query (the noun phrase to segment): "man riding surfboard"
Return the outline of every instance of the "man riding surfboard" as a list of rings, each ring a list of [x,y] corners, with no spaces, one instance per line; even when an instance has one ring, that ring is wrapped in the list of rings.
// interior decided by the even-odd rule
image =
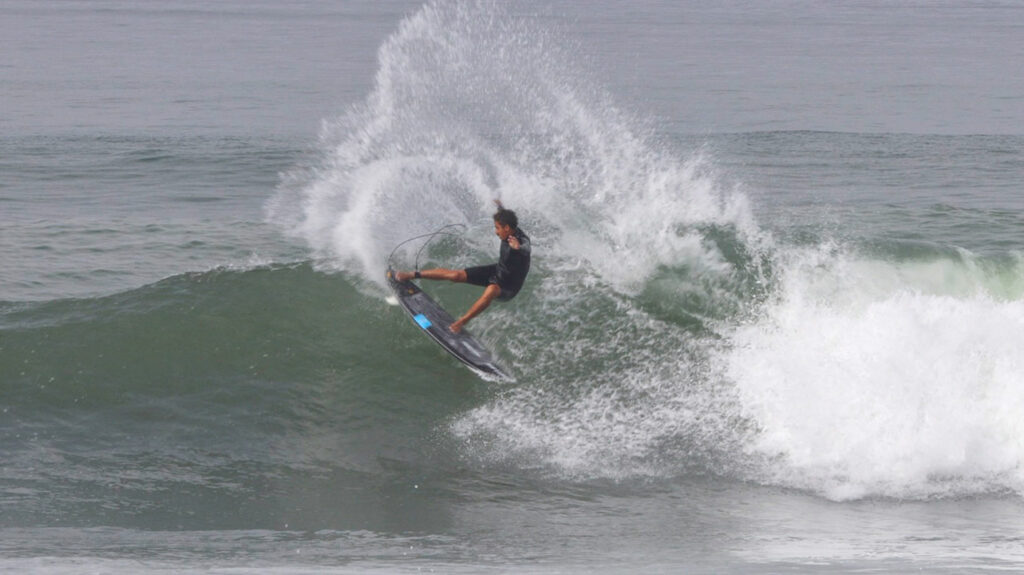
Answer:
[[[514,211],[504,208],[500,201],[495,200],[499,210],[493,215],[495,233],[501,241],[498,263],[457,270],[440,268],[413,272],[395,272],[395,279],[400,282],[415,278],[438,280],[446,280],[458,283],[467,283],[484,287],[484,292],[468,311],[450,325],[450,330],[455,333],[459,333],[465,324],[482,312],[495,300],[504,302],[512,299],[521,288],[530,269],[531,246],[529,237],[518,227],[518,219]]]

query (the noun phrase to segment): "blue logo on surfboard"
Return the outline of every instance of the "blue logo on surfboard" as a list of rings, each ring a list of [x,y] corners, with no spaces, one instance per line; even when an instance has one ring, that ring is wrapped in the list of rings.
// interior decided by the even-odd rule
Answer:
[[[432,323],[423,313],[416,315],[412,318],[424,329],[431,327]]]

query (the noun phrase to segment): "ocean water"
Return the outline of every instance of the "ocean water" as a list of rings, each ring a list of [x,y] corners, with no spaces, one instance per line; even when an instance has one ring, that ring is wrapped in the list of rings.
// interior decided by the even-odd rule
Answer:
[[[1024,78],[1024,7],[1014,2],[560,2],[155,2],[0,2],[0,519],[0,573],[863,573],[1024,571]],[[517,211],[534,244],[533,272],[518,298],[488,310],[469,326],[515,375],[514,383],[485,382],[437,348],[385,296],[384,261],[401,240],[456,223],[465,231],[398,250],[399,262],[455,267],[494,260],[498,247],[489,223],[495,197]],[[429,290],[454,311],[472,304],[476,288],[430,283]]]

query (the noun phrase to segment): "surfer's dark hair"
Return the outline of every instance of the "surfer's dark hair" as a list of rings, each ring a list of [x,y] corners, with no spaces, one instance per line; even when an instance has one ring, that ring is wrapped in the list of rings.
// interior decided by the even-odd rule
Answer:
[[[493,217],[494,221],[512,228],[517,228],[518,220],[514,211],[501,207],[496,212]]]

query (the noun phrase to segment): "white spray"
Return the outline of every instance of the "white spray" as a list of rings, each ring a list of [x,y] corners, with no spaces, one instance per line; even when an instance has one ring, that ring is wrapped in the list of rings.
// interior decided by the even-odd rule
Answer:
[[[465,253],[453,256],[453,266],[495,255],[488,217],[495,197],[516,210],[534,240],[535,270],[514,306],[487,312],[473,327],[485,335],[494,326],[516,323],[516,338],[498,341],[500,355],[511,363],[520,383],[452,422],[450,432],[465,443],[467,458],[482,464],[511,464],[569,478],[619,478],[713,473],[812,490],[837,499],[877,494],[911,497],[1021,488],[1024,396],[1018,350],[1024,348],[1024,292],[998,273],[959,262],[902,263],[874,261],[828,247],[808,251],[778,246],[757,225],[744,195],[724,186],[711,157],[701,152],[681,154],[653,138],[642,122],[617,108],[570,57],[565,40],[527,19],[511,16],[499,2],[432,2],[406,20],[380,50],[376,87],[365,103],[323,129],[324,162],[316,168],[290,175],[268,207],[269,217],[309,243],[321,261],[365,282],[381,282],[385,255],[401,240],[452,223],[469,224]]]

